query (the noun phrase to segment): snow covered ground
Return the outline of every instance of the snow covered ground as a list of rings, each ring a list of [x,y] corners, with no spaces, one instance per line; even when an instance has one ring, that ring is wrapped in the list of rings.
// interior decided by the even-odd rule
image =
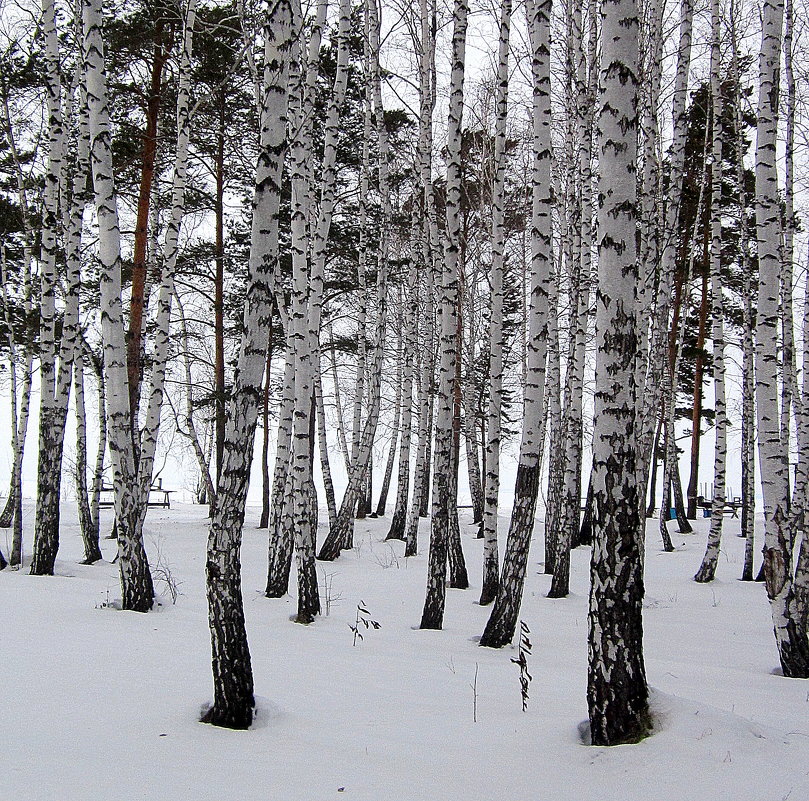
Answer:
[[[73,509],[66,503],[57,577],[30,577],[25,571],[0,573],[0,751],[3,767],[0,794],[2,801],[208,801],[329,801],[425,801],[455,797],[464,801],[610,801],[706,799],[713,801],[806,801],[809,797],[809,682],[780,677],[764,587],[740,582],[742,549],[737,520],[729,520],[716,582],[699,586],[690,579],[700,563],[708,521],[699,521],[696,535],[674,535],[676,553],[661,552],[655,524],[649,524],[644,648],[659,730],[641,744],[607,749],[582,745],[578,726],[586,717],[586,627],[588,549],[579,549],[572,557],[572,596],[559,601],[545,598],[550,580],[541,573],[541,525],[537,527],[522,615],[532,638],[530,701],[523,713],[515,648],[493,651],[476,646],[489,612],[477,605],[482,544],[467,525],[464,543],[473,588],[448,592],[444,631],[417,631],[425,589],[427,521],[422,521],[422,555],[405,561],[402,543],[384,543],[385,520],[357,521],[357,547],[336,562],[319,564],[322,599],[329,612],[308,628],[290,622],[295,600],[263,597],[267,535],[255,528],[258,511],[248,509],[243,555],[243,587],[258,702],[257,722],[249,732],[222,731],[197,722],[201,707],[211,698],[210,657],[204,588],[205,520],[202,506],[150,510],[146,526],[150,559],[165,564],[181,587],[176,604],[163,595],[161,608],[147,615],[117,611],[112,603],[119,594],[117,567],[110,563],[80,566],[81,546]],[[360,600],[380,626],[354,645],[351,629]],[[26,545],[29,552],[33,510],[28,509]],[[103,541],[105,556],[113,558],[113,542]]]

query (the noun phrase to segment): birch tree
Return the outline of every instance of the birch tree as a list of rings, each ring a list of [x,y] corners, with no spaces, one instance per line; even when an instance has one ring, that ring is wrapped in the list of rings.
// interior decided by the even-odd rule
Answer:
[[[765,519],[764,568],[766,590],[770,600],[775,637],[783,674],[788,677],[809,678],[809,643],[807,639],[806,620],[799,613],[792,554],[794,534],[789,527],[788,490],[789,480],[784,455],[787,444],[781,441],[778,371],[778,336],[781,262],[779,249],[780,227],[780,205],[776,157],[780,64],[784,5],[782,0],[766,0],[763,6],[761,47],[759,58],[759,85],[756,145],[756,235],[759,266],[755,361],[757,429]]]
[[[551,0],[531,0],[526,4],[532,71],[532,191],[530,308],[529,317],[528,359],[525,379],[523,428],[515,486],[515,495],[498,590],[490,616],[480,641],[482,647],[503,647],[513,639],[521,602],[540,480],[542,444],[545,432],[545,380],[548,343],[549,295],[552,247],[551,119],[550,27]]]
[[[109,445],[113,469],[116,526],[123,609],[147,612],[153,605],[154,591],[144,544],[136,525],[137,508],[135,490],[137,479],[130,415],[127,377],[126,350],[121,302],[121,243],[116,192],[114,183],[106,75],[104,69],[104,43],[102,33],[102,16],[99,0],[83,0],[83,50],[89,118],[91,162],[98,233],[98,254],[100,274],[100,298],[104,355],[104,377],[107,388],[107,401]]]
[[[294,33],[292,9],[288,0],[277,0],[267,8],[264,29],[264,81],[261,113],[260,150],[256,171],[247,294],[238,364],[225,434],[223,465],[217,490],[217,501],[209,532],[206,566],[209,624],[211,632],[214,701],[201,720],[214,725],[240,729],[248,728],[254,717],[253,677],[245,626],[241,586],[240,549],[255,430],[260,402],[269,327],[272,323],[273,296],[278,258],[278,217],[281,193],[281,178],[286,139],[289,59]]]
[[[589,656],[587,693],[591,741],[595,745],[610,745],[637,740],[648,732],[650,721],[642,642],[643,560],[643,519],[638,495],[644,493],[637,480],[639,468],[635,365],[639,328],[637,314],[638,271],[635,233],[637,197],[636,170],[638,111],[638,8],[634,0],[618,0],[601,6],[602,40],[598,111],[599,199],[598,230],[599,245],[596,332],[597,356],[592,478],[594,506],[589,613]]]
[[[436,276],[440,276],[440,322],[437,408],[434,430],[432,509],[427,589],[420,629],[442,629],[446,588],[445,583],[451,531],[450,515],[457,515],[452,488],[453,389],[458,355],[457,309],[458,295],[458,255],[460,243],[461,153],[466,43],[469,8],[467,0],[454,0],[453,12],[452,61],[447,139],[446,225],[443,269],[436,269]]]
[[[720,73],[720,51],[721,25],[719,0],[711,0],[711,34],[710,79],[712,106],[711,195],[710,242],[711,304],[715,409],[715,448],[713,493],[710,530],[704,558],[695,578],[697,582],[704,583],[714,579],[721,540],[725,495],[728,421],[726,407],[724,346],[722,282],[721,267],[722,232],[722,212],[721,205],[722,183],[722,105]]]
[[[498,527],[498,509],[500,478],[500,448],[502,433],[501,427],[503,398],[503,349],[504,345],[503,318],[505,248],[505,157],[507,130],[510,37],[512,8],[512,0],[503,0],[500,7],[500,30],[498,48],[494,161],[493,167],[494,181],[492,192],[492,261],[490,274],[489,337],[489,400],[487,414],[486,469],[485,474],[483,531],[484,541],[483,572],[480,605],[487,605],[495,599],[499,581]]]

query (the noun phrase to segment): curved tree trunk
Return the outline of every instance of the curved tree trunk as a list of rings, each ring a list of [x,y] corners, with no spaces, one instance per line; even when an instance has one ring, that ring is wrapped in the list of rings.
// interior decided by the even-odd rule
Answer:
[[[480,641],[480,646],[503,647],[513,639],[521,603],[540,480],[542,447],[545,433],[545,382],[548,345],[549,292],[552,255],[551,122],[550,43],[550,0],[530,0],[526,6],[531,50],[533,97],[531,273],[528,355],[525,384],[523,429],[515,487],[515,495],[498,590],[490,616]]]
[[[231,728],[248,728],[252,721],[254,704],[252,671],[245,626],[241,588],[240,551],[244,513],[266,353],[267,333],[272,321],[273,293],[278,257],[278,213],[280,205],[282,167],[287,125],[287,85],[289,52],[293,36],[292,11],[287,0],[280,0],[269,9],[264,30],[265,52],[265,80],[261,124],[260,150],[256,173],[247,298],[237,372],[231,397],[216,506],[209,532],[206,567],[209,622],[211,631],[214,703],[203,717],[203,722]]]

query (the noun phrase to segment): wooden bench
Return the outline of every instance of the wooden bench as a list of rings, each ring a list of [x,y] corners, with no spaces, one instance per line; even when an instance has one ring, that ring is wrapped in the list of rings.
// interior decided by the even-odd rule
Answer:
[[[739,512],[743,507],[742,501],[737,498],[733,498],[725,501],[721,510],[723,514],[730,514],[734,518],[739,518]],[[697,501],[698,508],[711,512],[713,508],[713,500],[706,500],[703,496],[698,496]]]
[[[157,507],[170,509],[171,495],[177,491],[162,488],[162,480],[158,480],[158,482],[152,485],[150,489],[147,505],[150,507]],[[102,497],[105,493],[108,496],[100,498],[99,503],[99,507],[109,508],[114,506],[114,488],[110,486],[102,485],[101,489]],[[154,494],[157,498],[153,499]]]

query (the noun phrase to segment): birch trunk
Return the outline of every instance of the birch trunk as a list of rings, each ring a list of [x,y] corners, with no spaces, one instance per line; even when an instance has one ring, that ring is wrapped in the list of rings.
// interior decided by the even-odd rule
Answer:
[[[11,431],[12,467],[8,494],[0,518],[0,528],[13,527],[12,540],[11,567],[21,564],[22,538],[22,477],[22,465],[28,425],[33,367],[33,347],[24,347],[22,354],[16,341],[10,315],[6,263],[6,247],[0,247],[0,268],[2,272],[2,291],[8,335],[9,357],[9,370],[11,382]],[[2,95],[2,110],[5,127],[5,135],[13,164],[18,203],[23,225],[23,307],[27,318],[33,308],[32,263],[35,237],[29,211],[30,206],[26,186],[27,182],[23,172],[10,112],[8,94],[4,91]],[[18,373],[18,364],[22,360],[22,381]]]
[[[370,463],[374,438],[379,417],[382,373],[387,312],[388,240],[387,228],[391,218],[387,131],[385,125],[381,89],[381,76],[379,59],[380,37],[380,14],[375,0],[368,0],[366,7],[368,20],[371,85],[379,155],[378,172],[379,193],[382,203],[377,260],[376,311],[374,342],[368,380],[368,411],[355,449],[352,454],[352,463],[347,486],[336,521],[318,555],[319,559],[334,560],[341,550],[353,547],[354,510],[364,497],[363,492],[370,478]]]
[[[531,258],[531,270],[528,355],[525,386],[523,427],[515,488],[515,495],[499,586],[493,608],[480,642],[480,646],[501,647],[512,641],[521,603],[540,480],[542,447],[545,431],[545,382],[548,341],[548,302],[552,256],[551,113],[550,48],[551,0],[530,0],[525,9],[528,20],[532,71],[533,100]]]
[[[560,246],[558,258],[551,262],[551,276],[549,298],[547,361],[547,413],[549,460],[547,485],[548,489],[545,522],[545,559],[544,570],[546,574],[551,574],[555,571],[559,535],[559,526],[561,510],[561,479],[563,467],[562,434],[561,361],[559,334],[559,292],[561,277],[563,250]],[[564,240],[568,235],[563,231],[560,238]]]
[[[599,147],[599,244],[596,336],[597,347],[593,471],[594,514],[589,623],[588,700],[591,742],[595,745],[610,745],[637,740],[648,732],[650,720],[642,643],[643,559],[643,520],[639,496],[644,490],[637,481],[639,471],[635,358],[639,328],[636,316],[639,275],[636,257],[636,137],[638,122],[638,12],[635,0],[619,0],[602,6],[602,53],[598,125]]]
[[[794,155],[796,86],[793,70],[793,0],[786,0],[785,8],[783,54],[786,89],[784,167],[784,209],[781,239],[781,278],[780,282],[781,300],[782,373],[780,426],[787,471],[788,497],[793,499],[791,513],[793,517],[801,502],[802,491],[790,494],[790,479],[791,413],[795,404],[798,440],[803,433],[800,424],[801,415],[797,390],[795,344],[794,340],[793,283],[794,236],[795,230],[794,203]]]
[[[384,516],[397,452],[397,443],[400,439],[403,408],[403,390],[405,350],[404,318],[405,314],[401,286],[397,286],[397,311],[399,334],[398,338],[396,375],[394,395],[395,399],[394,412],[384,474],[378,502],[375,513],[377,517]]]
[[[447,139],[446,220],[444,263],[434,273],[440,281],[440,354],[436,419],[434,425],[435,443],[433,457],[432,511],[427,588],[420,629],[442,629],[444,615],[448,553],[451,530],[450,515],[457,515],[457,507],[452,501],[452,472],[453,394],[458,344],[457,324],[460,230],[462,116],[463,112],[466,39],[469,9],[467,0],[455,0],[453,10],[452,54]]]
[[[103,472],[108,440],[106,392],[103,377],[103,360],[90,353],[96,378],[97,395],[98,443],[90,497],[90,506],[91,516],[94,528],[99,529],[99,513],[101,488],[103,484]]]
[[[311,430],[314,389],[314,368],[316,353],[313,339],[309,337],[310,291],[310,271],[307,256],[309,247],[307,225],[309,210],[309,183],[307,179],[307,163],[312,154],[310,117],[311,102],[306,83],[307,67],[305,40],[297,43],[297,79],[290,84],[298,83],[290,104],[292,121],[297,134],[291,145],[291,173],[292,195],[291,223],[292,279],[288,340],[294,354],[295,395],[290,469],[288,487],[292,513],[288,521],[292,527],[282,535],[294,540],[298,578],[298,601],[297,622],[309,624],[319,612],[314,557],[317,517],[312,515],[312,497],[314,492]],[[295,2],[295,18],[300,16],[299,4]]]
[[[482,588],[479,603],[484,606],[492,603],[496,596],[499,582],[498,523],[498,509],[500,478],[500,448],[502,433],[503,377],[503,350],[504,344],[503,321],[505,246],[505,155],[507,131],[510,37],[512,6],[511,0],[502,0],[500,8],[500,28],[498,52],[494,161],[493,167],[494,181],[492,192],[492,262],[490,274],[489,333],[489,399],[487,413],[486,467],[485,474],[483,531],[484,544]]]
[[[74,364],[73,378],[74,384],[76,428],[76,454],[75,477],[78,514],[85,555],[84,564],[91,564],[103,558],[99,544],[99,529],[97,520],[93,521],[87,479],[87,424],[86,420],[83,359],[81,353],[77,352]]]
[[[646,400],[643,419],[642,442],[644,462],[653,456],[648,451],[655,419],[659,409],[668,431],[676,434],[674,407],[676,396],[676,365],[679,346],[677,336],[677,310],[672,323],[672,296],[674,289],[680,212],[681,208],[687,138],[687,93],[690,68],[693,20],[693,0],[682,0],[680,7],[680,19],[675,83],[672,104],[672,141],[669,153],[669,184],[660,255],[661,262],[656,305],[651,334],[651,353],[645,380],[643,396]],[[663,486],[666,493],[670,484],[679,484],[679,471],[676,464],[676,446],[670,450],[665,451]],[[661,530],[666,551],[673,549],[666,528],[664,515],[668,515],[668,505],[661,503]],[[681,531],[691,530],[686,521],[678,518]]]
[[[745,539],[744,560],[741,581],[753,581],[755,525],[755,401],[753,307],[753,286],[751,274],[747,272],[745,281],[744,317],[743,321],[742,416],[742,433],[741,452],[742,464],[741,475],[742,487],[741,532]],[[741,205],[741,216],[745,215],[745,204]]]
[[[783,674],[788,677],[809,678],[809,644],[807,640],[806,621],[800,618],[793,576],[792,533],[789,529],[787,468],[783,456],[786,444],[781,441],[778,374],[778,345],[780,256],[779,252],[780,216],[776,155],[781,37],[784,11],[783,0],[764,0],[762,38],[759,62],[759,87],[756,148],[756,220],[759,267],[755,362],[756,384],[757,428],[765,518],[764,568],[766,589],[770,600],[775,637]]]
[[[183,349],[183,360],[185,384],[185,431],[181,428],[178,421],[177,431],[189,440],[195,455],[200,472],[200,483],[203,489],[201,493],[203,497],[196,500],[201,503],[207,502],[209,506],[209,512],[213,512],[216,496],[216,492],[210,472],[211,454],[215,437],[214,432],[215,421],[211,420],[211,434],[208,444],[209,451],[207,456],[197,433],[194,422],[193,381],[191,365],[190,348],[188,329],[183,305],[175,290],[175,298],[180,326],[180,337]]]
[[[245,626],[241,587],[240,550],[245,506],[267,344],[267,331],[272,322],[273,294],[278,257],[278,214],[280,206],[282,165],[286,139],[289,53],[294,33],[291,8],[287,0],[279,0],[268,8],[264,31],[264,90],[261,114],[260,150],[256,173],[247,292],[243,331],[224,444],[224,455],[215,510],[211,523],[206,562],[207,589],[214,683],[214,703],[203,717],[203,722],[231,728],[248,728],[253,720],[253,678]]]
[[[40,394],[36,521],[31,573],[35,575],[52,575],[59,544],[59,510],[64,430],[72,371],[73,352],[77,336],[79,279],[80,221],[76,224],[76,215],[72,209],[69,217],[70,241],[66,246],[69,273],[62,343],[61,349],[56,342],[56,308],[57,262],[60,202],[65,208],[66,200],[63,196],[65,146],[59,44],[56,28],[55,4],[51,0],[44,0],[42,7],[45,45],[45,78],[47,101],[49,150],[43,197],[43,213],[40,262]],[[61,357],[57,376],[57,351]],[[80,195],[82,175],[77,181]]]
[[[6,251],[4,247],[0,252],[0,266],[3,304],[5,311],[9,351],[12,471],[8,495],[0,520],[0,528],[12,527],[12,548],[8,562],[14,569],[22,564],[22,467],[30,406],[33,365],[33,348],[26,348],[23,366],[22,386],[18,388],[19,380],[17,362],[19,356],[10,315],[7,285]],[[26,247],[24,257],[24,306],[27,315],[31,312],[32,303],[30,247]]]
[[[293,547],[293,537],[290,524],[283,519],[292,505],[287,492],[292,441],[293,417],[295,402],[295,359],[293,349],[288,345],[286,355],[282,396],[279,411],[279,421],[276,439],[276,452],[273,476],[269,528],[268,563],[268,573],[265,595],[271,598],[281,597],[287,593],[288,589]]]
[[[335,523],[337,514],[336,501],[328,453],[327,429],[326,425],[320,364],[318,364],[315,373],[315,397],[318,432],[317,436],[323,482],[326,499],[330,526]]]
[[[143,541],[136,529],[136,466],[132,440],[127,378],[126,349],[121,303],[121,242],[113,171],[106,75],[104,69],[104,44],[102,34],[102,16],[99,0],[83,0],[84,53],[89,117],[91,161],[98,228],[98,254],[100,265],[100,298],[102,314],[102,337],[104,348],[104,379],[108,390],[107,401],[109,447],[112,459],[116,525],[123,609],[147,612],[153,605],[154,591]]]
[[[390,527],[386,539],[405,539],[405,526],[407,518],[408,501],[410,485],[410,458],[412,431],[413,386],[414,381],[416,338],[415,332],[417,309],[417,264],[415,259],[411,258],[408,265],[406,305],[404,320],[404,372],[401,399],[402,416],[401,423],[401,438],[398,456],[397,489],[395,505]]]
[[[309,422],[306,412],[312,408],[300,402],[303,397],[311,398],[311,370],[318,357],[326,248],[335,200],[336,170],[336,148],[340,109],[345,95],[347,81],[349,6],[346,0],[340,0],[336,74],[327,112],[321,182],[320,207],[314,231],[308,305],[305,318],[301,310],[299,321],[291,320],[292,334],[301,340],[296,345],[295,394],[299,401],[296,405],[292,446],[291,485],[294,505],[294,534],[297,558],[298,582],[298,622],[309,623],[320,610],[315,563],[316,508],[312,508],[313,483],[311,466],[309,435],[303,426]],[[311,76],[311,90],[304,98],[306,104],[314,103],[315,53],[313,48],[307,77]],[[308,287],[294,283],[294,297],[304,297]],[[300,345],[301,360],[297,360],[297,350]]]
[[[576,176],[571,219],[573,231],[573,260],[571,266],[569,298],[570,307],[569,348],[565,390],[566,398],[563,433],[564,451],[561,479],[561,510],[553,576],[549,597],[564,597],[569,593],[570,550],[577,538],[580,520],[583,429],[583,398],[591,260],[590,185],[591,134],[592,116],[587,81],[581,8],[574,4],[572,23],[572,49],[577,62],[575,75],[576,143]],[[593,25],[594,3],[589,3],[589,24]]]
[[[720,74],[720,49],[721,27],[719,0],[711,0],[711,24],[712,34],[710,64],[711,75],[710,79],[712,106],[711,201],[711,236],[710,255],[714,393],[715,397],[715,446],[713,495],[710,530],[703,561],[694,579],[701,583],[712,581],[715,576],[721,541],[725,495],[728,421],[726,408],[725,377],[722,282],[721,266],[722,230],[721,196],[722,192],[722,104]]]
[[[420,53],[419,68],[419,124],[418,157],[420,202],[419,207],[420,222],[416,226],[416,238],[420,245],[420,263],[422,268],[423,312],[420,318],[421,366],[418,378],[419,411],[418,416],[418,444],[414,477],[413,495],[406,525],[406,556],[415,556],[418,548],[418,529],[419,517],[425,515],[429,492],[430,455],[433,402],[432,388],[434,361],[434,315],[433,290],[430,278],[435,268],[432,256],[431,238],[432,234],[432,130],[435,95],[433,82],[434,70],[435,31],[431,27],[431,14],[435,20],[434,5],[426,0],[419,0],[420,39],[417,47]]]

